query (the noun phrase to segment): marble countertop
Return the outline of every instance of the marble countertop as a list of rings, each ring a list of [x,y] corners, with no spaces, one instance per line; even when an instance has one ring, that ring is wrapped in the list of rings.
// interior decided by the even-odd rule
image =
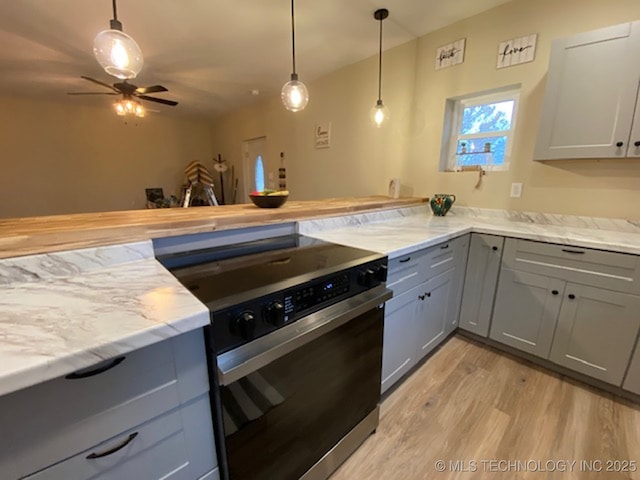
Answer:
[[[209,311],[154,258],[151,241],[132,244],[38,255],[0,261],[0,395],[14,391],[91,366],[103,360],[127,353],[162,340],[209,324]]]
[[[0,395],[55,378],[209,324],[209,313],[206,307],[185,288],[155,259],[151,240],[125,244],[0,259]],[[422,205],[326,218],[317,218],[297,222],[300,233],[326,240],[379,252],[395,257],[442,242],[469,232],[477,232],[636,254],[640,254],[640,222],[522,214],[515,215],[458,209],[445,217],[435,217]]]
[[[336,219],[329,221],[315,221],[301,222],[299,228],[301,233],[324,240],[386,254],[391,258],[399,256],[446,241],[469,232],[484,233],[587,248],[592,248],[640,255],[640,229],[632,225],[625,231],[609,230],[618,226],[612,224],[602,225],[607,228],[597,228],[595,223],[589,228],[575,225],[574,217],[555,219],[560,225],[551,223],[554,219],[545,217],[548,221],[537,223],[532,221],[505,217],[490,217],[466,214],[441,217],[434,216],[424,207],[411,209],[399,210],[399,215],[371,221],[354,219],[343,221]]]

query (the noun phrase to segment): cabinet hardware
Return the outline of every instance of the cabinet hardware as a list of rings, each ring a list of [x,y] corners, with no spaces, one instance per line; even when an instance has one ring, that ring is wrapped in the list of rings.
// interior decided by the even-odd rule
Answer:
[[[419,299],[422,300],[426,299],[425,298],[425,295],[419,295]]]
[[[105,372],[115,367],[121,363],[125,360],[126,356],[116,358],[108,364],[92,370],[75,372],[65,376],[66,379],[81,379],[91,377]]]
[[[640,147],[640,141],[635,141],[634,144],[634,146],[639,147]]]
[[[449,244],[447,244],[445,245],[440,247],[440,249],[447,249],[449,248]]]
[[[429,297],[431,296],[431,292],[429,292],[425,293],[426,296]]]
[[[129,444],[138,436],[139,432],[135,432],[130,434],[126,440],[120,444],[104,452],[100,453],[92,453],[87,456],[86,459],[95,459],[105,457],[117,452],[125,447]]]
[[[399,263],[405,263],[411,260],[411,257],[410,256],[405,259],[399,260]]]
[[[557,290],[553,290],[551,293],[554,295],[558,295],[559,293],[559,291]]]
[[[581,251],[568,249],[562,249],[563,252],[573,254],[585,254],[585,251]]]
[[[573,294],[569,294],[568,297],[570,299],[575,299],[575,295]]]
[[[616,145],[618,148],[623,147],[624,143],[625,142],[619,141],[616,144]]]
[[[498,249],[498,247],[497,246],[493,246],[492,249],[493,251],[497,251]]]

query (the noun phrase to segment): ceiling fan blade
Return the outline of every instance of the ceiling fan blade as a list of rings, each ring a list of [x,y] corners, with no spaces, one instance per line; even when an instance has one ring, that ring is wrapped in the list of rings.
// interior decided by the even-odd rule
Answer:
[[[136,97],[145,100],[159,103],[167,105],[174,106],[178,105],[178,102],[159,98],[151,97],[144,95],[136,95]]]
[[[112,90],[117,93],[121,93],[118,89],[113,86],[87,76],[82,76],[80,77],[84,79]]]
[[[167,92],[168,90],[164,86],[158,85],[152,85],[154,86],[144,87],[139,87],[134,91],[138,94],[146,94],[150,93]]]
[[[119,95],[119,93],[111,92],[67,92],[68,95]]]

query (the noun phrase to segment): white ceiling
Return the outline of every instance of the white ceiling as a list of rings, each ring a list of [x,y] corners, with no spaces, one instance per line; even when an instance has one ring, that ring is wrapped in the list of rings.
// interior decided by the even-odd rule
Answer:
[[[170,92],[154,95],[180,102],[179,113],[212,117],[257,100],[266,95],[277,95],[291,73],[290,0],[118,0],[118,16],[123,24],[123,30],[135,39],[143,51],[145,62],[142,72],[132,82],[139,86],[161,83]],[[108,28],[112,13],[111,0],[5,0],[0,3],[0,95],[25,95],[75,102],[101,102],[113,97],[67,96],[67,91],[99,91],[100,87],[79,78],[81,74],[112,83],[119,81],[103,72],[92,55],[92,41],[98,32]],[[411,39],[496,6],[510,0],[297,0],[295,5],[297,70],[302,81],[308,82],[340,68],[376,54],[378,47],[378,24],[372,14],[377,8],[386,7],[391,13],[385,22],[383,42],[385,50],[406,42]],[[153,108],[167,112],[171,107],[154,104]],[[251,96],[252,89],[260,90],[260,97]]]

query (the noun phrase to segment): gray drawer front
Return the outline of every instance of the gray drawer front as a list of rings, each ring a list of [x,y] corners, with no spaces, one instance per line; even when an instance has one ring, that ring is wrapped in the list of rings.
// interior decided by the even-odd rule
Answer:
[[[514,270],[526,271],[554,277],[573,282],[629,293],[640,293],[640,256],[575,247],[508,238],[505,243],[502,265]]]
[[[389,260],[388,267],[388,273],[386,286],[394,292],[394,297],[398,296],[421,283],[421,276],[419,271],[421,263],[421,258],[425,255],[425,250],[421,250],[405,255]]]
[[[430,279],[455,267],[457,250],[462,239],[456,238],[427,249],[424,256],[421,259],[421,272],[423,276],[420,281],[425,281]]]

